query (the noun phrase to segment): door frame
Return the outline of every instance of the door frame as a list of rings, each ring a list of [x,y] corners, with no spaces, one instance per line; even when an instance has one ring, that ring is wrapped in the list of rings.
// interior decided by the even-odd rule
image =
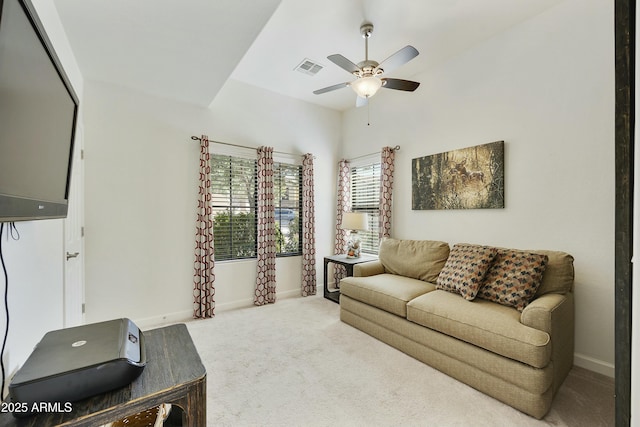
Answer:
[[[636,4],[635,0],[615,0],[615,166],[616,172],[615,183],[616,187],[615,198],[615,426],[630,426],[631,414],[631,365],[632,275],[633,237],[634,140],[635,112],[635,70]]]

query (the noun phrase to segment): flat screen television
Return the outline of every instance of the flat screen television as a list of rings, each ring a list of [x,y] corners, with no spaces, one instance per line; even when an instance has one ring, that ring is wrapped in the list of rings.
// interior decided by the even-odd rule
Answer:
[[[66,217],[67,213],[75,133],[79,102],[30,0],[0,0],[0,222],[5,222]]]

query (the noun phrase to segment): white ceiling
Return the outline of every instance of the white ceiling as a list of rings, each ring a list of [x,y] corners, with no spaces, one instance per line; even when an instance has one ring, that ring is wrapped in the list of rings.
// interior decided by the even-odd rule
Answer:
[[[84,79],[110,82],[159,96],[204,106],[209,105],[279,4],[280,0],[241,1],[232,0],[55,0],[59,15]]]
[[[313,90],[354,79],[348,73],[325,58],[331,54],[340,53],[356,64],[364,59],[364,41],[358,28],[365,20],[373,23],[375,28],[369,42],[369,58],[379,62],[410,43],[420,52],[419,56],[391,73],[390,77],[410,79],[429,68],[553,6],[563,0],[266,0],[253,1],[224,0],[54,0],[84,79],[110,82],[159,96],[204,106],[210,105],[228,77],[275,92],[338,110],[345,110],[355,105],[355,94],[348,88],[320,95],[313,95]],[[314,77],[293,70],[305,58],[318,62],[325,67]],[[411,96],[410,93],[396,92],[395,96]]]

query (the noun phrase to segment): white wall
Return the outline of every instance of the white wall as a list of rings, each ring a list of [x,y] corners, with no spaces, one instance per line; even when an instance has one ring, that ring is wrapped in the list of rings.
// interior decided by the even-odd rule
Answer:
[[[402,145],[396,156],[396,177],[394,187],[393,234],[397,237],[477,243],[518,248],[563,250],[575,256],[576,338],[576,364],[613,376],[614,350],[614,36],[613,3],[599,0],[569,0],[428,72],[413,77],[422,84],[414,94],[381,90],[371,101],[371,126],[367,127],[367,109],[350,110],[344,117],[344,157],[350,157],[372,152],[371,146]],[[411,211],[411,160],[418,157],[490,142],[505,140],[505,210]]]
[[[27,358],[35,345],[47,331],[63,327],[64,241],[64,220],[60,219],[22,222],[16,224],[21,238],[16,241],[4,238],[2,243],[9,280],[8,296],[10,312],[10,329],[4,359],[7,374],[14,372]],[[52,2],[43,0],[33,0],[34,5],[48,35],[80,101],[80,124],[82,120],[82,107],[83,79],[69,45],[55,8]],[[3,315],[0,326],[4,331],[5,324]]]
[[[209,110],[149,96],[122,88],[89,81],[86,86],[85,155],[86,197],[85,206],[86,228],[86,318],[88,322],[123,316],[130,317],[142,327],[166,320],[181,319],[192,316],[192,289],[199,148],[198,142],[189,139],[193,135],[207,134],[209,139],[254,147],[269,145],[280,151],[298,154],[315,153],[316,201],[319,210],[332,205],[334,188],[323,184],[333,181],[335,159],[340,135],[340,113],[263,91],[234,81],[228,81]],[[215,305],[219,309],[253,304],[256,265],[255,261],[217,262]],[[277,260],[277,296],[300,294],[301,260],[299,256]],[[320,255],[331,248],[329,219],[320,213],[317,217],[317,250]],[[321,272],[321,257],[317,263]]]
[[[8,278],[8,298],[10,311],[9,334],[4,357],[6,375],[11,374],[26,360],[35,345],[47,331],[63,327],[63,249],[63,219],[46,220],[15,223],[19,234],[19,240],[7,239],[7,223],[5,227],[2,244]],[[4,312],[0,325],[4,331]],[[0,279],[0,283],[4,283],[4,279]]]

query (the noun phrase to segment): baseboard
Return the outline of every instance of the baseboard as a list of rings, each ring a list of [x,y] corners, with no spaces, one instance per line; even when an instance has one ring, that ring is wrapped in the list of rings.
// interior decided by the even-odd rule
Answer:
[[[221,312],[241,308],[245,308],[253,306],[254,302],[253,298],[248,299],[238,300],[226,303],[220,304],[216,304],[216,312]],[[282,291],[278,291],[276,296],[277,300],[295,297],[302,295],[300,289],[293,289],[295,290]]]
[[[193,310],[186,310],[184,311],[171,313],[162,315],[139,319],[131,319],[142,331],[146,330],[166,326],[170,324],[181,323],[193,319]]]
[[[146,330],[166,326],[172,324],[193,320],[193,311],[188,310],[178,312],[138,319],[132,319],[135,324],[142,330]],[[254,305],[253,298],[249,299],[244,299],[222,304],[216,304],[215,313],[236,309],[250,307]],[[283,291],[277,292],[277,299],[285,299],[300,296],[300,289],[293,289],[295,290]]]
[[[574,365],[575,365],[594,372],[613,378],[615,377],[615,365],[578,353],[574,353]]]

